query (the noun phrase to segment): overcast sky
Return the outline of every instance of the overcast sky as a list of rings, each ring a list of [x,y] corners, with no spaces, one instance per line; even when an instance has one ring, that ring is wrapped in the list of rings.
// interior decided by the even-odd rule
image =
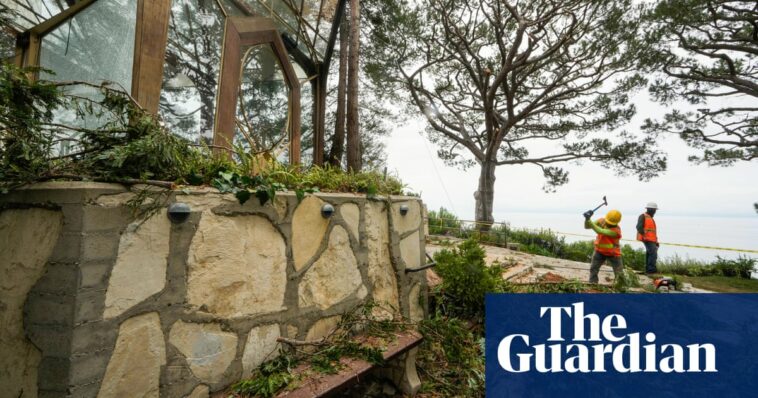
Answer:
[[[694,165],[686,160],[691,150],[675,136],[662,141],[662,147],[668,154],[668,169],[663,175],[648,182],[641,182],[635,177],[617,177],[613,172],[590,162],[579,165],[567,165],[570,181],[553,193],[542,192],[544,179],[538,166],[500,166],[496,175],[494,214],[509,212],[582,212],[597,205],[606,194],[611,208],[642,210],[647,201],[656,201],[662,210],[672,215],[722,216],[742,216],[758,218],[752,204],[758,201],[758,162],[742,162],[727,168]],[[472,219],[474,212],[473,193],[476,189],[479,172],[478,166],[465,171],[445,165],[437,156],[435,145],[427,141],[422,134],[424,123],[419,119],[397,128],[387,140],[388,167],[398,175],[411,191],[419,193],[430,210],[443,206],[452,210],[462,219]],[[660,107],[647,101],[645,92],[636,96],[639,116],[626,128],[634,132],[645,117],[660,115]]]

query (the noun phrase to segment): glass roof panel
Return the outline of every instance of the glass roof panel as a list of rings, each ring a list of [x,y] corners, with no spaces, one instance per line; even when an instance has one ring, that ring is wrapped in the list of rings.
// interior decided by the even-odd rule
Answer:
[[[7,5],[13,12],[12,22],[18,30],[23,31],[31,28],[60,13],[75,3],[75,0],[3,0],[3,3]]]
[[[272,18],[277,22],[282,32],[287,32],[294,40],[301,51],[315,61],[322,60],[324,54],[339,0],[217,0],[223,7],[226,14],[232,16],[254,15]],[[15,14],[13,21],[17,29],[21,31],[28,29],[48,19],[75,4],[77,0],[2,0],[14,10]],[[172,0],[176,2],[184,2],[187,0]]]

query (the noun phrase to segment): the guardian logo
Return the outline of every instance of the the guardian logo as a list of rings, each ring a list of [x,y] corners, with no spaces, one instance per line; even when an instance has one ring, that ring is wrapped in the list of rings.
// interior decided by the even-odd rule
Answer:
[[[637,372],[666,373],[688,373],[719,372],[716,368],[716,347],[709,343],[695,343],[684,346],[677,344],[661,344],[657,342],[655,333],[628,332],[626,319],[621,314],[611,314],[601,319],[597,314],[589,313],[585,314],[584,302],[577,302],[570,306],[540,307],[540,317],[549,322],[550,335],[546,343],[535,344],[527,334],[511,334],[501,339],[497,347],[497,360],[501,368],[510,373],[521,373],[533,371],[541,373],[602,373],[606,372],[633,373]],[[564,336],[562,332],[563,322],[573,322],[573,336]]]

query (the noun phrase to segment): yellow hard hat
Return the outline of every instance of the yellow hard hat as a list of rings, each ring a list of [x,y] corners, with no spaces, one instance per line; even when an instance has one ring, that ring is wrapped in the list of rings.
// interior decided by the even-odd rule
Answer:
[[[605,219],[606,223],[610,225],[615,226],[620,222],[622,217],[621,213],[617,210],[613,209],[615,210],[611,210],[606,214]]]

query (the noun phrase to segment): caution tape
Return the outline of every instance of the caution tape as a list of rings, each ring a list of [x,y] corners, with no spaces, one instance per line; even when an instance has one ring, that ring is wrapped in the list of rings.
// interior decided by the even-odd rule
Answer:
[[[686,244],[678,243],[658,242],[662,245],[682,247],[704,249],[722,251],[727,251],[758,254],[758,250],[752,249],[748,249],[728,248],[713,246]],[[470,220],[448,219],[435,219],[442,221],[448,221],[466,223],[477,225],[499,225],[508,226],[508,223],[496,222],[489,223]],[[542,230],[547,231],[562,235],[582,237],[593,239],[596,237],[592,235],[579,234],[557,231],[550,229],[544,229]],[[461,229],[458,227],[448,227],[440,225],[435,225],[435,227],[444,229],[453,230]],[[629,242],[638,242],[637,240],[631,239],[621,239],[622,241]],[[528,230],[533,230],[535,229],[521,228]]]

